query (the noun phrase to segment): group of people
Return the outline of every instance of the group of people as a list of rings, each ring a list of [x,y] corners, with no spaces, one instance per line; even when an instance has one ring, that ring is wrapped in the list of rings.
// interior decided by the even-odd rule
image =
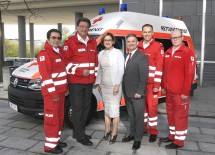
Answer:
[[[188,124],[189,100],[189,93],[191,88],[191,84],[194,77],[195,57],[193,52],[183,44],[183,36],[180,30],[176,30],[171,33],[171,39],[173,46],[164,53],[164,47],[153,39],[153,26],[149,24],[143,25],[142,30],[143,39],[139,43],[137,36],[131,33],[126,36],[126,45],[128,53],[125,57],[119,49],[114,48],[115,38],[112,33],[108,32],[102,35],[101,44],[106,48],[98,53],[96,41],[87,33],[91,25],[89,18],[81,17],[77,23],[77,31],[75,35],[68,38],[65,42],[63,47],[59,47],[62,36],[60,30],[52,29],[47,32],[47,41],[43,50],[39,53],[37,58],[42,82],[42,92],[44,99],[44,120],[45,140],[44,151],[50,153],[59,154],[63,152],[62,148],[67,147],[66,143],[60,141],[60,137],[62,130],[64,115],[64,104],[65,96],[69,94],[73,113],[72,118],[74,127],[73,136],[77,141],[83,145],[90,146],[94,144],[90,141],[91,137],[85,133],[85,126],[88,113],[90,108],[93,85],[97,85],[103,100],[104,106],[105,131],[103,139],[108,140],[112,144],[116,142],[119,122],[120,118],[120,101],[123,93],[125,99],[130,125],[130,131],[128,136],[122,139],[122,142],[128,142],[134,140],[132,149],[136,150],[140,148],[143,135],[147,130],[147,121],[149,126],[149,142],[156,142],[158,131],[156,127],[158,123],[157,107],[158,103],[158,92],[162,86],[162,93],[166,95],[167,112],[169,128],[170,131],[168,137],[160,139],[163,142],[173,142],[165,147],[171,149],[183,147],[187,132]],[[111,123],[113,120],[113,127],[111,131]]]

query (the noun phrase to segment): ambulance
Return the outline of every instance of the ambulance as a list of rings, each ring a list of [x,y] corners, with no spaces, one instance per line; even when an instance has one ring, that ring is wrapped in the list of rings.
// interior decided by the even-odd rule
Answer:
[[[144,24],[149,24],[153,25],[154,29],[154,36],[155,40],[163,44],[165,51],[172,46],[171,39],[170,41],[171,36],[170,35],[173,30],[178,29],[182,31],[184,36],[184,42],[194,53],[194,48],[192,40],[189,32],[184,22],[178,20],[167,18],[133,12],[113,12],[115,13],[110,13],[99,15],[91,19],[92,25],[89,30],[89,34],[97,41],[98,52],[105,48],[101,44],[101,37],[103,33],[107,32],[111,32],[116,38],[115,48],[120,49],[125,55],[126,51],[126,43],[125,36],[130,33],[135,33],[140,41],[142,39],[142,35],[141,31]],[[10,107],[19,112],[26,114],[30,114],[38,116],[43,116],[43,99],[41,93],[41,84],[37,61],[33,61],[23,65],[14,70],[10,78],[10,83],[8,89],[8,95],[9,103]],[[104,109],[104,107],[101,96],[96,87],[93,90],[91,104],[91,108],[89,113],[87,122],[89,122],[93,114],[96,110],[100,111]],[[69,127],[73,128],[72,117],[72,109],[71,109],[69,97],[66,97],[65,108],[65,122]],[[120,105],[125,107],[125,102],[123,97],[122,97]],[[159,98],[164,96],[160,93]],[[64,41],[62,41],[63,46]]]

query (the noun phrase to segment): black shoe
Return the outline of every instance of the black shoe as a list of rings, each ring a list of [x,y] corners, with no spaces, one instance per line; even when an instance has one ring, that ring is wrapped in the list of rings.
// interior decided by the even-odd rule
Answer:
[[[133,150],[136,150],[140,148],[141,142],[139,141],[134,141],[134,143],[132,147]]]
[[[172,140],[167,137],[165,138],[161,138],[160,141],[165,143],[172,142],[174,141]]]
[[[122,142],[128,142],[132,140],[134,140],[134,136],[129,135],[128,137],[122,139]]]
[[[87,139],[91,139],[93,138],[89,135],[86,135],[85,133],[85,138]]]
[[[107,134],[106,132],[103,138],[103,139],[108,140],[109,136],[111,135],[111,131],[110,130]]]
[[[114,135],[112,139],[110,139],[109,144],[114,144],[116,142],[117,136],[118,135]]]
[[[63,150],[57,146],[56,147],[50,150],[45,150],[46,153],[59,154],[63,152]]]
[[[170,149],[175,149],[183,147],[176,144],[172,143],[170,144],[165,146],[165,148]]]
[[[67,147],[67,144],[63,142],[60,142],[58,145],[58,147],[63,148]]]
[[[85,138],[86,139],[83,139],[77,140],[77,142],[82,144],[83,145],[88,146],[92,146],[93,144],[90,140]]]
[[[150,143],[155,142],[157,138],[157,135],[151,134],[149,140]]]

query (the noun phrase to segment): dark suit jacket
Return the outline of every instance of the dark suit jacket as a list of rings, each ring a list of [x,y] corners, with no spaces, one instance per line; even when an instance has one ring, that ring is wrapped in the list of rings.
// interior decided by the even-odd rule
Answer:
[[[127,64],[124,72],[123,81],[123,94],[130,98],[134,98],[135,93],[137,93],[143,96],[145,96],[145,91],[147,83],[148,77],[148,60],[147,56],[138,50],[133,54],[133,55]]]

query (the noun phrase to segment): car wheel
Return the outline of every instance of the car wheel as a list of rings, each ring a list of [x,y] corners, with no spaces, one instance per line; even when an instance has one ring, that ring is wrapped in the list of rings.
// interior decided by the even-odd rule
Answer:
[[[65,119],[64,117],[65,122],[69,128],[70,127],[72,130],[74,127],[72,117],[72,113],[73,115],[71,105],[69,97],[66,97],[65,104]],[[87,117],[86,126],[91,120],[93,115],[96,111],[97,105],[97,101],[94,95],[92,95],[91,102],[91,106]]]

